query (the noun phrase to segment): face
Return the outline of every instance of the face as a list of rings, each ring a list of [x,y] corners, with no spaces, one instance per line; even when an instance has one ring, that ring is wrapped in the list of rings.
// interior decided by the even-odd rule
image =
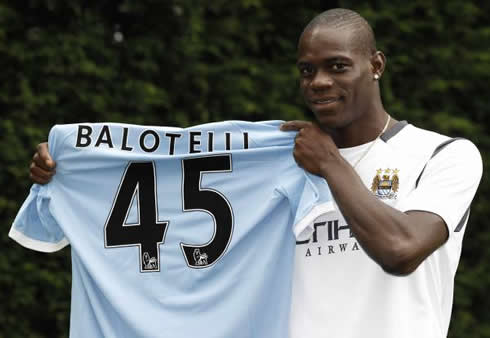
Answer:
[[[319,26],[304,33],[299,42],[297,66],[300,74],[300,89],[306,105],[312,110],[321,126],[328,129],[344,128],[357,121],[362,121],[362,117],[372,109],[375,96],[374,86],[378,86],[373,79],[375,69],[370,56],[358,50],[352,42],[352,32],[347,29],[337,29]]]

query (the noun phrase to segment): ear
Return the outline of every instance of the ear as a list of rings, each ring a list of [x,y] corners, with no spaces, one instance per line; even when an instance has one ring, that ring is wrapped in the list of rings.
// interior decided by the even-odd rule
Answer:
[[[379,79],[382,75],[384,71],[386,63],[386,58],[382,51],[376,51],[371,57],[371,66],[373,74],[374,75],[372,76],[377,75]]]

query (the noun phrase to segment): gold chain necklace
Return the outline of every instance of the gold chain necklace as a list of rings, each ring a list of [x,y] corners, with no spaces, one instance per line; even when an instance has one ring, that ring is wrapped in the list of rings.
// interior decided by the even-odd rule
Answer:
[[[363,159],[364,159],[373,147],[374,145],[380,137],[386,130],[388,126],[391,119],[391,117],[389,114],[388,117],[387,121],[382,130],[375,139],[369,146],[366,150],[361,156],[355,163],[353,166],[353,167],[355,170],[357,166],[361,161]]]

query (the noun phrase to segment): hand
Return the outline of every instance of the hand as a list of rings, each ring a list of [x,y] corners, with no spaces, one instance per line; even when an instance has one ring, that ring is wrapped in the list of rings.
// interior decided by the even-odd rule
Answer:
[[[317,125],[311,122],[301,121],[290,121],[281,125],[281,130],[286,131],[298,131],[295,141],[295,146],[293,154],[295,159],[299,166],[308,171],[319,176],[326,177],[327,167],[331,161],[336,161],[341,160],[341,157],[337,147],[329,134],[320,129]]]
[[[51,157],[48,150],[48,142],[38,144],[37,150],[32,159],[30,166],[30,177],[33,182],[40,184],[45,184],[49,182],[55,173],[56,164]]]

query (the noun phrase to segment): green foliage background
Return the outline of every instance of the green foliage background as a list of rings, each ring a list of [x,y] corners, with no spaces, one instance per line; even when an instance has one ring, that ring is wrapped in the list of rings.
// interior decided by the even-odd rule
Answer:
[[[12,220],[29,190],[28,165],[37,143],[46,139],[52,124],[89,121],[115,121],[143,124],[185,126],[202,122],[230,119],[262,120],[311,118],[299,99],[295,62],[295,45],[303,27],[316,14],[333,6],[356,9],[370,21],[377,35],[379,49],[385,50],[388,60],[387,70],[381,81],[385,107],[396,119],[406,119],[417,125],[453,136],[463,136],[475,142],[481,151],[485,164],[489,162],[490,150],[488,88],[490,81],[490,2],[474,0],[352,1],[323,1],[261,0],[169,0],[109,1],[79,0],[0,0],[0,221],[0,337],[67,337],[70,296],[70,266],[69,249],[47,256],[22,248],[7,237]],[[484,167],[484,176],[473,206],[457,277],[450,337],[478,338],[490,336],[490,232],[486,226],[490,213],[488,168]]]

